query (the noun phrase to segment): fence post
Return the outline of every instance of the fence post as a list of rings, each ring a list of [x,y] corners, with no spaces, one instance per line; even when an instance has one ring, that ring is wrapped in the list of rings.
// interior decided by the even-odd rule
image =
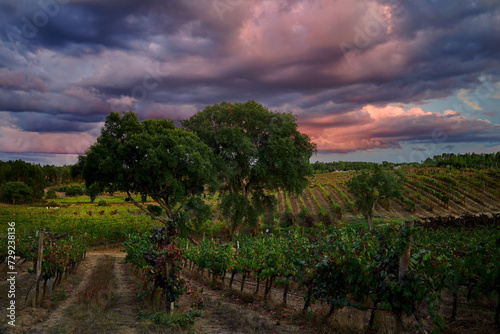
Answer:
[[[412,240],[410,236],[410,239],[399,259],[399,280],[402,280],[406,275],[408,271],[410,255]],[[403,333],[403,312],[399,311],[396,315],[395,322],[395,333]],[[413,228],[415,222],[411,221],[405,221],[405,224],[404,228],[407,229]]]
[[[52,296],[52,275],[49,279],[49,288],[50,296]],[[52,250],[52,239],[50,242],[50,247]]]

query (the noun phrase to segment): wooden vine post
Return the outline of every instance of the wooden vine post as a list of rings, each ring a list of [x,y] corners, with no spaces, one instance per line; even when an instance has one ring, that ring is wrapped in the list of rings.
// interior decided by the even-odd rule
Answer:
[[[37,264],[36,269],[36,284],[35,295],[33,299],[33,307],[35,307],[39,304],[40,284],[42,267],[43,251],[43,230],[40,230],[38,234],[39,237],[38,244]]]
[[[411,243],[412,241],[410,236],[410,239],[399,259],[399,280],[402,280],[406,275],[408,271],[410,255],[411,247]],[[395,320],[395,333],[403,333],[403,312],[399,311],[396,315]],[[405,229],[413,228],[415,222],[411,221],[405,221]]]

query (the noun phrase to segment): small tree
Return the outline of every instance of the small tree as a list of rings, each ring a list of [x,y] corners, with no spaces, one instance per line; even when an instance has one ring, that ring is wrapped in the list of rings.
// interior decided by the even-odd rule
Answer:
[[[90,198],[91,203],[95,203],[94,202],[97,197],[101,192],[98,185],[97,184],[93,184],[86,188],[86,193]]]
[[[3,185],[1,189],[1,193],[3,200],[13,203],[11,204],[16,204],[16,202],[24,202],[33,200],[34,193],[32,188],[31,188],[23,182],[15,181],[17,182],[7,182]]]
[[[401,191],[405,177],[403,172],[399,170],[393,173],[383,170],[381,166],[378,165],[371,174],[364,169],[361,174],[354,177],[346,183],[350,193],[355,197],[355,205],[358,210],[367,220],[369,230],[373,230],[373,214],[376,203],[383,198],[387,199],[401,197]]]
[[[49,189],[45,195],[45,199],[56,199],[57,197],[56,191],[53,189]]]

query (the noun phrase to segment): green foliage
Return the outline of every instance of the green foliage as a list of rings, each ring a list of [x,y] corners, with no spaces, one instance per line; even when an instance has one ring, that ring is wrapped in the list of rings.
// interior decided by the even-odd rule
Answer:
[[[117,113],[112,112],[107,118],[96,144],[90,147],[85,156],[80,156],[75,169],[81,172],[86,182],[87,188],[96,183],[100,189],[110,189],[127,192],[129,200],[144,211],[148,212],[144,206],[133,199],[132,193],[139,194],[143,197],[149,196],[164,209],[168,219],[157,218],[167,224],[169,219],[175,219],[177,223],[184,226],[191,216],[188,212],[195,208],[205,207],[200,201],[194,201],[192,197],[197,197],[202,194],[207,184],[213,189],[216,185],[215,174],[213,170],[213,157],[210,150],[194,133],[176,127],[172,121],[147,119],[142,122],[138,120],[137,115],[131,112],[125,112],[122,117]],[[207,210],[201,210],[205,216]]]
[[[357,170],[372,169],[379,164],[372,162],[346,161],[324,162],[320,162],[318,161],[312,164],[315,174],[328,173],[334,172],[339,170],[342,171]]]
[[[24,182],[32,191],[32,200],[35,202],[43,198],[45,185],[45,175],[40,165],[27,163],[20,160],[10,161],[6,162],[0,161],[0,186],[8,182]]]
[[[161,215],[163,210],[160,206],[154,205],[147,205],[147,210],[156,216],[160,216]]]
[[[86,193],[90,198],[91,203],[93,203],[98,195],[100,194],[101,190],[100,190],[98,185],[97,184],[93,184],[88,187],[87,187],[85,191]]]
[[[2,185],[1,194],[2,200],[9,202],[13,204],[27,202],[33,200],[34,192],[32,188],[31,188],[23,182],[7,182]]]
[[[366,311],[367,299],[375,308],[396,313],[404,312],[408,315],[413,314],[420,305],[427,305],[432,320],[437,328],[442,326],[443,320],[439,315],[438,298],[444,287],[438,283],[442,281],[442,269],[449,270],[450,266],[440,266],[442,259],[438,259],[426,248],[437,244],[433,239],[430,245],[425,241],[431,234],[425,234],[423,228],[401,229],[395,226],[391,226],[369,232],[354,228],[336,229],[329,235],[313,229],[308,236],[292,229],[288,235],[276,237],[272,234],[256,238],[241,238],[239,242],[240,248],[237,252],[231,251],[232,243],[221,244],[207,240],[196,246],[183,247],[185,257],[203,269],[207,269],[213,275],[222,276],[227,269],[247,276],[250,272],[259,280],[267,279],[280,285],[288,285],[292,277],[300,287],[308,290],[304,302],[304,312],[314,300],[328,303],[333,311],[348,306]],[[485,281],[494,282],[496,277],[491,249],[480,246],[479,254],[467,253],[477,259],[469,262],[472,272],[463,271],[471,278],[477,277],[477,273],[491,273]],[[413,244],[408,273],[401,278],[399,276],[399,258],[412,237],[418,239],[418,246]],[[490,248],[495,242],[496,236],[489,236],[487,244]],[[486,268],[481,268],[480,263],[488,257]]]
[[[98,206],[108,206],[111,204],[108,204],[106,200],[101,199],[100,201],[99,199]]]
[[[60,188],[65,190],[62,191],[65,191],[65,196],[69,197],[82,196],[84,193],[84,188],[80,185],[70,185]]]
[[[53,189],[49,189],[45,195],[45,199],[57,199],[57,195],[55,190]]]
[[[336,203],[335,202],[328,191],[327,191],[322,183],[317,183],[317,185],[322,191],[325,197],[327,198],[331,205],[331,211],[335,216],[336,218],[340,220],[342,217],[342,208]]]
[[[221,206],[224,216],[230,220],[234,233],[243,222],[254,227],[259,216],[265,212],[273,212],[276,204],[274,196],[266,194],[280,189],[292,193],[300,193],[308,184],[307,177],[312,175],[312,169],[308,160],[316,150],[315,144],[311,142],[308,136],[298,131],[295,116],[287,113],[274,113],[252,100],[243,103],[232,103],[224,102],[207,107],[182,123],[185,128],[194,132],[211,148],[218,158],[218,177],[221,182]]]
[[[151,234],[142,236],[134,235],[129,238],[123,245],[127,254],[125,262],[135,265],[142,273],[143,279],[156,287],[162,290],[165,301],[166,310],[170,311],[170,303],[176,302],[181,294],[186,290],[185,282],[180,276],[180,266],[182,258],[173,236],[179,233],[172,223],[162,228],[154,228]]]
[[[402,196],[400,192],[403,187],[405,176],[399,170],[395,173],[384,171],[381,167],[377,167],[371,174],[366,171],[362,171],[361,174],[357,175],[347,182],[347,185],[350,192],[355,198],[355,203],[357,210],[367,218],[369,230],[373,229],[373,213],[375,205],[379,199],[383,198],[388,199]]]
[[[43,231],[43,246],[44,248],[42,262],[42,274],[45,279],[61,275],[69,269],[74,267],[78,262],[82,260],[86,252],[86,246],[87,242],[86,238],[82,236],[76,237],[72,237],[47,230]],[[29,235],[19,240],[16,254],[22,258],[33,262],[33,271],[37,268],[37,258],[38,240],[39,238],[33,230]]]
[[[439,199],[445,204],[447,204],[449,200],[449,196],[443,194],[435,190],[424,185],[422,182],[414,180],[408,180],[409,183],[412,184],[418,188],[434,196]]]
[[[330,185],[346,202],[348,206],[348,210],[351,211],[355,206],[355,205],[343,191],[335,184],[331,182],[327,184]]]
[[[458,155],[451,153],[445,153],[428,158],[422,164],[427,167],[431,166],[436,167],[447,167],[449,166],[457,168],[469,168],[494,167],[498,169],[500,162],[500,151],[495,153],[481,153],[483,154],[472,153],[458,154]]]
[[[18,236],[26,236],[39,229],[50,229],[53,233],[72,235],[74,238],[86,235],[86,241],[91,245],[102,245],[108,243],[123,242],[129,234],[140,233],[144,233],[148,231],[153,227],[158,225],[158,222],[152,221],[149,216],[137,214],[139,210],[135,209],[131,210],[129,205],[125,206],[115,206],[112,210],[98,209],[98,207],[89,203],[69,206],[62,204],[59,200],[46,203],[41,207],[14,206],[14,207],[5,206],[0,208],[0,228],[6,228],[1,222],[16,221]],[[136,213],[136,215],[132,215],[131,212]]]

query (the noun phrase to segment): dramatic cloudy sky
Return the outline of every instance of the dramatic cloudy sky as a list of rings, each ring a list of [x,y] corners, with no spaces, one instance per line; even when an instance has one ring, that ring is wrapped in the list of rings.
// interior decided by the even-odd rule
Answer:
[[[295,113],[301,131],[308,133],[318,146],[319,154],[312,160],[418,161],[443,152],[494,152],[500,150],[500,0],[112,0],[0,0],[0,160],[19,159],[46,164],[70,164],[94,142],[109,111],[133,110],[143,118],[185,119],[206,106],[225,100],[235,102],[253,99],[272,110]]]

